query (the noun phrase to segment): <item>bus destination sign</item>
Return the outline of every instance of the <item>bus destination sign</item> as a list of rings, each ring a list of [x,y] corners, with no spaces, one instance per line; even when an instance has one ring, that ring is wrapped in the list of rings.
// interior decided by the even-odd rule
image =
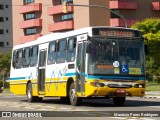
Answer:
[[[105,36],[108,37],[126,37],[130,38],[137,37],[141,37],[140,34],[140,32],[138,31],[131,30],[119,29],[105,28],[98,28],[100,29],[95,28],[94,30],[93,28],[93,35]]]

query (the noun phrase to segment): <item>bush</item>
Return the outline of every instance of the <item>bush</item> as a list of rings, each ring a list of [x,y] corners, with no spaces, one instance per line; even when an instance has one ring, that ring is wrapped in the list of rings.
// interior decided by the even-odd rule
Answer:
[[[152,81],[153,81],[153,76],[150,72],[149,74],[149,71],[146,71],[146,78],[149,82]]]
[[[4,81],[0,80],[0,88],[3,87],[3,82]]]
[[[5,82],[5,87],[4,85],[5,88],[9,88],[9,83],[7,82]],[[3,81],[4,80],[0,80],[0,88],[3,87]]]
[[[160,76],[155,76],[154,80],[156,83],[160,83]]]

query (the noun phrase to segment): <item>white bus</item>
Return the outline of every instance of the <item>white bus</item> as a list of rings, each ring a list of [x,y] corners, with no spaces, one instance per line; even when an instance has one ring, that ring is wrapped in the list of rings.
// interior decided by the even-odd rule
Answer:
[[[144,96],[145,92],[145,64],[144,41],[140,31],[127,28],[109,27],[103,27],[89,27],[81,29],[63,33],[54,33],[40,37],[37,40],[23,44],[18,45],[13,48],[11,68],[10,77],[10,91],[16,94],[27,95],[28,101],[33,102],[42,100],[43,97],[48,96],[52,96],[61,97],[62,100],[69,100],[71,105],[77,106],[81,103],[83,98],[113,98],[114,105],[123,105],[125,101],[126,96]]]

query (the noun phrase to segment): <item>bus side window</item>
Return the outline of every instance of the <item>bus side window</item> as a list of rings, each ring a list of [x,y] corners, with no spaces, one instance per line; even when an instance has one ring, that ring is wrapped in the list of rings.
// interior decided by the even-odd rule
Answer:
[[[76,49],[76,39],[74,38],[68,40],[68,45],[67,58],[67,62],[74,62],[75,58],[75,54],[76,50],[75,47]]]
[[[29,47],[24,49],[23,62],[23,67],[29,67],[30,61],[30,48]]]
[[[47,60],[48,64],[54,64],[56,60],[56,42],[52,42],[49,44],[48,57],[48,62]]]
[[[31,67],[36,66],[38,58],[38,46],[33,46],[30,51],[30,65]]]
[[[21,68],[22,66],[22,49],[19,49],[17,53],[17,59],[16,68]]]
[[[17,55],[17,51],[13,51],[13,53],[12,64],[13,68],[16,68],[16,63]]]
[[[57,63],[64,63],[66,58],[66,39],[62,39],[64,40],[60,40],[58,43],[58,46],[57,49],[58,47],[57,52]]]

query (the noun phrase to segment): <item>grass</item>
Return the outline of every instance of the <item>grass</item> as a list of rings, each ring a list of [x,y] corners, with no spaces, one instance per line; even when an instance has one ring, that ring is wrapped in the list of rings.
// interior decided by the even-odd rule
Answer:
[[[10,93],[10,89],[8,88],[4,88],[3,91],[3,93]]]
[[[152,82],[146,82],[146,91],[160,91],[160,83]]]

